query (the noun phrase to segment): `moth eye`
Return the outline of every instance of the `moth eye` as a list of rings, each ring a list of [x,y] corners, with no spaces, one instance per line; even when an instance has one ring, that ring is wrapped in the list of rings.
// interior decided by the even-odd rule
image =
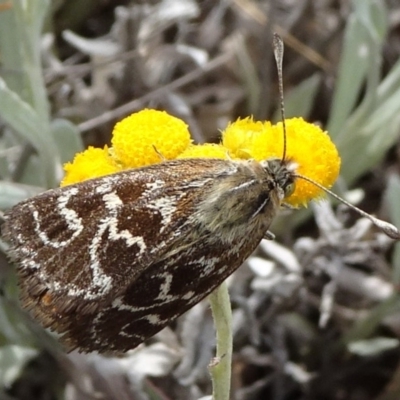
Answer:
[[[293,183],[289,183],[286,187],[285,185],[284,191],[285,197],[288,197],[294,193],[295,189],[295,182],[291,182]]]

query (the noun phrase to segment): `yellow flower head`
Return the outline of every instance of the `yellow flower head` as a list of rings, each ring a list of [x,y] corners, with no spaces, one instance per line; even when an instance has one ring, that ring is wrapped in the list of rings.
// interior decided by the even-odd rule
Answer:
[[[106,146],[103,148],[98,148],[90,147],[84,151],[75,155],[75,157],[73,161],[64,165],[65,175],[60,186],[64,186],[84,181],[89,179],[114,173],[120,170],[110,155],[108,147]]]
[[[126,168],[134,168],[153,164],[161,161],[164,159],[174,159],[189,146],[191,140],[187,125],[183,121],[164,112],[150,109],[146,109],[133,114],[119,122],[114,126],[112,141],[114,157]]]
[[[336,147],[331,140],[327,132],[323,131],[319,126],[305,122],[302,118],[293,118],[286,121],[287,137],[287,159],[291,159],[298,164],[297,173],[309,178],[327,188],[330,188],[334,183],[339,175],[341,160]],[[301,205],[305,205],[308,201],[322,197],[325,193],[313,184],[301,179],[297,179],[296,184],[296,190],[286,201],[294,206]],[[277,135],[282,134],[282,123],[278,123],[274,128]]]
[[[296,172],[307,177],[328,188],[335,182],[339,173],[340,165],[340,158],[336,148],[327,133],[321,130],[318,126],[306,122],[301,118],[294,118],[285,120],[286,126],[286,159],[294,161],[298,166]],[[282,122],[272,126],[267,122],[263,131],[253,137],[248,147],[251,157],[259,161],[283,157],[284,139]],[[320,189],[313,184],[299,178],[296,182],[296,188],[293,194],[284,201],[294,206],[304,205],[311,200],[320,197],[324,194]]]
[[[193,145],[189,146],[186,150],[177,157],[178,159],[197,158],[214,158],[225,159],[229,158],[229,152],[227,148],[221,145],[209,143],[207,143],[200,145]]]
[[[261,136],[265,135],[265,134],[268,129],[272,129],[271,123],[269,122],[254,121],[252,117],[246,117],[248,118],[241,119],[229,124],[227,128],[223,131],[222,138],[222,145],[228,148],[231,156],[233,158],[243,159],[254,158],[257,150],[254,146],[255,141]]]

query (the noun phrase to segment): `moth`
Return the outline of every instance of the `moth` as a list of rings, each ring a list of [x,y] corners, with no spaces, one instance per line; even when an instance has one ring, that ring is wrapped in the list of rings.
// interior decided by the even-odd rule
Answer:
[[[48,191],[18,204],[7,215],[2,234],[12,247],[11,254],[18,266],[22,305],[43,325],[59,333],[67,349],[77,348],[86,352],[126,351],[133,348],[157,332],[205,297],[233,273],[254,250],[266,233],[285,196],[292,192],[295,181],[293,163],[280,160],[271,160],[259,163],[253,160],[237,161],[214,159],[189,159],[172,161],[119,173]]]

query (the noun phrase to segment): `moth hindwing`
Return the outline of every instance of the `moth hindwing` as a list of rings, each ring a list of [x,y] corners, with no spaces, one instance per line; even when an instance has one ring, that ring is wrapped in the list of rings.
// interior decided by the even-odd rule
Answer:
[[[210,293],[250,255],[265,234],[283,199],[285,187],[295,180],[283,161],[280,168],[271,168],[271,162],[239,161],[212,159],[171,160],[151,166],[119,173],[48,191],[18,204],[6,216],[3,233],[11,246],[10,253],[17,263],[22,304],[43,325],[61,334],[63,342],[69,350],[76,348],[86,352],[128,351],[156,333]]]

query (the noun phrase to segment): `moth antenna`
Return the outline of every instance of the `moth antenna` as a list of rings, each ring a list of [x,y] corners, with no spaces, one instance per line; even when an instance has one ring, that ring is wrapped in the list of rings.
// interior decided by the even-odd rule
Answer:
[[[353,205],[322,185],[307,177],[302,175],[296,174],[295,177],[302,179],[316,186],[331,196],[347,206],[362,216],[369,219],[375,226],[391,238],[396,240],[400,240],[400,231],[393,225],[387,222],[372,216],[366,212]]]
[[[285,111],[284,105],[283,84],[283,79],[282,66],[284,51],[284,44],[282,40],[278,34],[274,33],[273,36],[273,43],[274,55],[276,63],[277,68],[278,80],[280,107],[281,116],[283,128],[283,149],[282,164],[286,158],[286,134]]]

